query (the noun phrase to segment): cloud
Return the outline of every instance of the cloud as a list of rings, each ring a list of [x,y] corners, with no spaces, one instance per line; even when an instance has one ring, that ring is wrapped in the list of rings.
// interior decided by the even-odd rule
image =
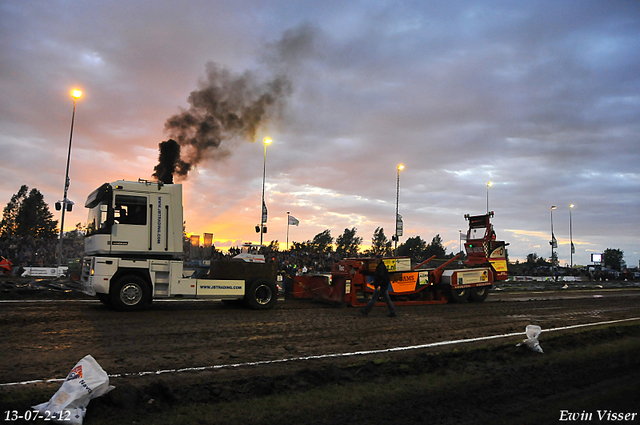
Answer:
[[[573,262],[588,263],[587,249],[623,248],[627,262],[635,265],[640,257],[635,227],[640,204],[638,175],[640,120],[640,35],[638,31],[640,2],[585,2],[580,1],[520,3],[496,1],[445,3],[403,2],[349,3],[231,2],[114,2],[70,4],[59,0],[36,5],[12,0],[0,4],[0,142],[5,160],[0,198],[8,201],[22,183],[40,189],[49,203],[61,196],[71,110],[70,88],[79,84],[86,94],[78,103],[72,155],[70,196],[77,204],[97,185],[119,178],[147,178],[156,162],[158,142],[166,139],[165,120],[190,108],[189,95],[212,75],[206,64],[213,63],[233,76],[253,75],[256,82],[273,81],[274,76],[286,75],[293,89],[278,112],[279,119],[257,127],[256,138],[270,136],[275,142],[267,149],[266,178],[270,225],[268,237],[284,241],[286,229],[282,224],[288,210],[301,221],[294,239],[306,240],[329,227],[334,237],[353,225],[367,241],[376,227],[394,228],[397,163],[407,165],[400,177],[400,208],[407,238],[414,231],[427,241],[437,233],[455,249],[459,230],[467,227],[462,214],[486,211],[486,181],[495,181],[488,195],[499,237],[511,238],[510,258],[523,258],[535,249],[547,255],[550,205],[559,206],[554,215],[555,236],[564,241],[569,233],[568,205],[573,203],[573,239],[581,241]],[[232,142],[224,158],[203,157],[194,173],[184,183],[187,230],[202,233],[213,230],[217,240],[255,240],[254,225],[259,218],[264,148],[258,144]],[[560,261],[570,258],[566,244],[559,245]],[[84,220],[84,212],[78,209],[68,223]]]

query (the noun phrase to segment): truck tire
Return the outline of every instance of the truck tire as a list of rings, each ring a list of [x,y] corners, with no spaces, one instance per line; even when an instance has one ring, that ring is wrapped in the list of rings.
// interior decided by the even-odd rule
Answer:
[[[469,288],[469,301],[474,302],[483,302],[487,297],[488,296],[490,287],[488,286],[483,286],[479,287]]]
[[[461,303],[466,302],[469,297],[469,292],[470,294],[469,288],[450,288],[449,291],[449,301],[452,302],[457,303]]]
[[[109,306],[111,305],[111,299],[109,295],[110,294],[97,293],[96,295],[101,302],[106,305]]]
[[[120,278],[110,289],[110,297],[112,306],[118,310],[127,311],[139,310],[150,304],[151,300],[150,290],[148,285],[141,277],[131,275]]]
[[[272,280],[260,278],[262,279],[257,279],[249,283],[245,297],[245,300],[248,306],[253,309],[269,309],[273,307],[277,299],[277,286]]]

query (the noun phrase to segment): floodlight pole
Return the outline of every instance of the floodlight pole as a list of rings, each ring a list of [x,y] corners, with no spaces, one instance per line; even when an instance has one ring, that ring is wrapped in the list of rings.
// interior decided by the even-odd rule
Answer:
[[[260,209],[261,213],[260,236],[260,246],[262,246],[263,242],[264,229],[264,225],[266,221],[265,213],[265,188],[266,170],[266,166],[267,146],[272,143],[272,139],[268,138],[263,139],[264,149],[263,173],[262,192],[262,201]]]
[[[395,232],[394,243],[394,255],[397,255],[397,245],[399,237],[398,232],[398,225],[399,203],[399,181],[400,171],[404,169],[404,165],[400,163],[397,167],[397,183],[396,200],[395,223],[395,229],[394,234]]]
[[[551,247],[551,258],[552,270],[555,270],[554,257],[554,245],[555,239],[553,225],[553,210],[556,209],[556,206],[552,206],[550,211],[551,231],[551,243],[550,241]]]
[[[572,237],[572,210],[574,206],[574,204],[569,205],[570,211],[570,264],[571,270],[573,267],[573,257],[574,247]]]
[[[67,208],[68,200],[67,198],[69,185],[69,169],[71,149],[76,105],[76,101],[82,94],[82,92],[78,90],[72,90],[73,104],[73,108],[70,132],[67,161],[66,164],[64,191],[62,203],[62,209],[60,229],[57,264],[58,268],[61,266],[63,253],[63,234],[65,214]]]

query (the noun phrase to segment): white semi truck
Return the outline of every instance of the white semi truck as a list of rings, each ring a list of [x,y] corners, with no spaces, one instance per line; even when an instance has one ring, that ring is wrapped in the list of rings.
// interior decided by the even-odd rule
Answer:
[[[183,223],[182,184],[166,184],[141,180],[135,182],[123,180],[104,184],[88,195],[85,205],[89,210],[81,279],[84,292],[90,295],[96,295],[102,302],[119,310],[135,310],[150,305],[154,298],[199,298],[218,299],[232,303],[242,302],[255,309],[273,308],[277,298],[277,287],[275,282],[276,268],[274,263],[257,263],[240,260],[230,261],[212,261],[208,276],[203,279],[184,278],[182,257],[183,251]]]

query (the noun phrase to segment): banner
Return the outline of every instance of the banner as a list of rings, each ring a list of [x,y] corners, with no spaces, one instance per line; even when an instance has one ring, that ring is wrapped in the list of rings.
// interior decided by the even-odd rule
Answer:
[[[399,214],[397,214],[396,225],[396,235],[399,236],[403,236],[403,225],[402,216]]]
[[[262,209],[262,222],[265,223],[267,222],[267,209],[266,205],[263,200]]]
[[[558,246],[558,244],[554,234],[552,234],[552,239],[550,243],[552,247],[553,248],[557,248]]]
[[[575,247],[573,243],[571,243],[571,253],[574,254],[575,254]]]
[[[298,226],[299,224],[299,220],[294,217],[290,215],[288,217],[288,223],[289,225],[293,225]]]

